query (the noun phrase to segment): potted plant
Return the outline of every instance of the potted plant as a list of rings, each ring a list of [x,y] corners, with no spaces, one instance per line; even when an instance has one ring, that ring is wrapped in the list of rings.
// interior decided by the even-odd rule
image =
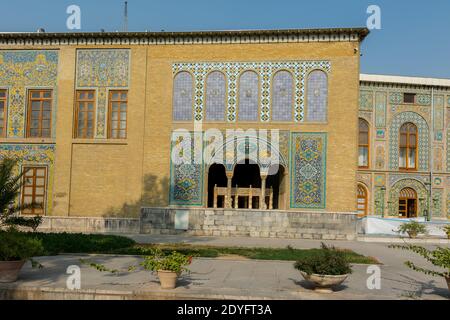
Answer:
[[[450,289],[450,248],[438,247],[433,250],[429,250],[421,246],[411,245],[390,245],[389,248],[395,248],[399,249],[408,250],[418,254],[424,258],[434,266],[443,269],[443,271],[432,270],[417,266],[417,265],[410,261],[406,261],[405,265],[414,270],[426,274],[434,276],[439,276],[445,278],[449,291]]]
[[[450,239],[450,224],[445,225],[442,229],[443,229],[443,230],[446,234],[448,239]]]
[[[320,253],[305,258],[296,262],[294,266],[306,280],[313,283],[317,292],[332,292],[332,288],[342,283],[352,271],[349,263],[345,257],[345,253],[333,247],[328,247],[322,242],[321,247],[322,251]]]
[[[34,231],[42,221],[41,217],[26,218],[15,215],[26,207],[34,206],[32,204],[20,206],[14,203],[19,194],[22,183],[22,174],[14,175],[14,169],[17,163],[16,160],[5,158],[0,163],[0,282],[15,282],[22,267],[27,260],[31,260],[31,257],[41,254],[44,250],[40,241],[26,236],[17,231],[16,227],[20,226],[25,227],[31,227]],[[33,266],[40,265],[32,261]]]
[[[399,233],[407,233],[410,238],[415,239],[420,234],[426,234],[427,232],[426,226],[416,221],[409,221],[411,222],[407,222],[400,225],[397,231]]]
[[[151,271],[156,272],[159,278],[162,289],[175,289],[177,280],[183,271],[188,271],[186,266],[192,263],[192,256],[187,256],[178,252],[174,251],[167,255],[164,254],[161,249],[155,248],[157,249],[152,250],[152,253],[144,258],[144,260],[141,264],[145,269]]]

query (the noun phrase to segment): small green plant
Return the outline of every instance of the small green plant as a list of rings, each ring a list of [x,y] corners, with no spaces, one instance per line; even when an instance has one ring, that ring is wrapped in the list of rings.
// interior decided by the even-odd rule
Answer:
[[[169,254],[165,255],[161,249],[156,248],[152,250],[151,255],[145,256],[144,260],[141,264],[146,270],[155,271],[163,270],[175,272],[179,274],[184,271],[189,271],[185,266],[192,264],[192,256],[188,256],[175,251],[173,251]]]
[[[445,232],[448,238],[450,239],[450,224],[445,225],[443,228],[442,228],[444,232]]]
[[[399,233],[407,233],[410,238],[414,238],[419,234],[426,234],[427,232],[426,226],[416,221],[409,221],[411,222],[406,222],[400,225],[397,231]]]
[[[446,279],[450,278],[450,248],[438,247],[433,250],[429,250],[421,246],[411,245],[390,245],[389,248],[393,248],[411,251],[423,257],[434,266],[443,269],[442,271],[438,271],[424,268],[417,265],[410,261],[406,261],[405,265],[414,270],[420,272],[424,273],[428,275],[436,276],[440,276],[446,278]]]
[[[21,233],[15,230],[11,230],[7,231],[0,231],[0,261],[10,261],[31,260],[31,257],[42,255],[44,251],[41,241],[37,239],[31,238],[25,236]],[[34,265],[37,263],[32,260],[32,264]]]
[[[342,275],[352,273],[352,270],[348,261],[347,260],[344,252],[333,247],[329,247],[322,243],[321,246],[321,251],[314,255],[310,256],[298,261],[293,266],[298,270],[302,271],[310,275],[312,274],[327,275]]]

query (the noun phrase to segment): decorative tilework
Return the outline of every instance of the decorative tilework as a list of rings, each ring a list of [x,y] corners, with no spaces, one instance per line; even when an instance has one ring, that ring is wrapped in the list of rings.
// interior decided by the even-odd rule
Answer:
[[[433,170],[436,172],[442,172],[443,170],[443,157],[444,151],[442,146],[437,146],[433,148]]]
[[[375,165],[376,169],[385,169],[385,149],[383,145],[378,145],[376,148],[376,154]]]
[[[192,120],[193,94],[193,77],[189,72],[183,71],[175,75],[174,79],[173,92],[173,120],[178,121],[187,121]]]
[[[259,78],[257,73],[253,71],[245,71],[240,75],[239,82],[239,100],[238,115],[238,119],[242,121],[257,121],[258,119],[259,87]]]
[[[207,75],[206,80],[206,99],[205,121],[225,121],[226,91],[226,81],[225,76],[222,72],[218,71],[213,71]]]
[[[321,70],[314,70],[309,73],[307,83],[307,108],[306,112],[307,116],[307,121],[318,122],[323,122],[327,120],[328,86],[328,81],[326,73]]]
[[[390,205],[389,210],[389,214],[393,216],[398,216],[398,211],[399,195],[401,190],[407,187],[414,189],[417,193],[418,197],[418,215],[423,217],[423,210],[427,207],[428,199],[428,193],[424,185],[419,181],[411,178],[407,178],[399,181],[394,184],[390,190],[389,197]]]
[[[447,191],[446,207],[447,209],[447,219],[449,219],[450,217],[450,191]]]
[[[282,70],[275,73],[273,78],[272,91],[272,115],[271,117],[272,121],[292,121],[292,114],[293,92],[293,78],[291,73],[287,71]]]
[[[375,97],[375,126],[378,128],[382,128],[386,127],[386,92],[376,92]]]
[[[109,88],[128,88],[129,82],[130,50],[126,49],[85,49],[81,50],[77,50],[77,70],[76,79],[77,88],[98,88],[96,123],[96,138],[106,138],[107,101],[108,91]]]
[[[192,161],[187,161],[186,163],[176,164],[171,161],[170,192],[170,205],[198,206],[203,204],[203,164],[196,164],[193,160],[194,158],[194,138],[187,142],[190,143],[190,149],[191,153],[190,158]],[[184,143],[179,136],[177,141],[172,141],[172,146],[171,153],[176,143]],[[203,135],[197,136],[196,139],[201,139]],[[192,132],[190,136],[194,136]],[[185,149],[189,149],[189,145],[188,147]]]
[[[0,144],[0,162],[4,157],[18,159],[20,167],[24,165],[44,165],[48,167],[47,175],[46,204],[46,213],[51,215],[52,205],[54,168],[55,150],[55,145],[51,144]],[[19,167],[15,169],[17,175],[19,172]]]
[[[420,105],[426,106],[430,106],[431,104],[431,95],[429,94],[420,94],[420,93],[416,95],[416,103]]]
[[[391,104],[401,104],[403,101],[403,94],[399,92],[391,92],[389,96],[389,100]]]
[[[260,121],[265,122],[270,121],[270,106],[271,96],[272,78],[275,73],[280,70],[288,70],[294,75],[294,120],[297,122],[304,122],[305,78],[308,72],[315,69],[319,69],[329,73],[331,72],[331,65],[329,61],[287,61],[269,62],[209,62],[187,63],[177,63],[173,64],[172,69],[174,74],[180,71],[189,71],[194,75],[195,83],[194,120],[199,121],[203,120],[204,116],[204,84],[207,73],[215,70],[223,72],[228,80],[227,93],[227,122],[235,122],[237,117],[237,98],[237,82],[240,74],[247,70],[253,70],[258,74],[261,82],[260,89]]]
[[[444,127],[444,96],[442,95],[435,95],[434,98],[434,129],[437,130],[442,130]]]
[[[385,191],[378,187],[378,188],[375,189],[374,203],[375,209],[375,214],[381,216],[385,215],[384,214],[385,196]]]
[[[429,182],[429,176],[427,175],[410,174],[406,174],[400,173],[402,174],[391,174],[389,177],[389,185],[391,186],[397,182],[403,179],[407,179],[409,178],[417,180],[424,184]]]
[[[446,213],[444,212],[443,203],[443,196],[444,190],[442,189],[433,189],[432,192],[432,208],[431,217],[440,217],[444,218],[446,217]]]
[[[394,116],[390,126],[389,137],[389,168],[394,170],[398,169],[399,153],[399,130],[402,125],[407,122],[413,123],[417,126],[419,135],[418,139],[419,143],[418,148],[418,166],[419,170],[428,170],[429,166],[429,155],[430,151],[429,132],[428,126],[425,119],[415,112],[402,112]]]
[[[450,171],[450,130],[447,130],[447,171]]]
[[[23,50],[4,51],[0,51],[0,86],[9,88],[8,125],[7,137],[23,138],[25,134],[25,118],[26,90],[29,88],[42,87],[53,88],[53,95],[52,108],[53,112],[52,119],[56,119],[56,100],[57,95],[56,88],[58,60],[58,51],[36,50]],[[52,135],[54,138],[54,132],[55,126],[53,122],[52,127]]]
[[[291,133],[291,144],[291,208],[325,208],[326,172],[326,133]]]
[[[360,90],[359,105],[359,109],[361,110],[372,111],[373,109],[373,92],[368,90]]]

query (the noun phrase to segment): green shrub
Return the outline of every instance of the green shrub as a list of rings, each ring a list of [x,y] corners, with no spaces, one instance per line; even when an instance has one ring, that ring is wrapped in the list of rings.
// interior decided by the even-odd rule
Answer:
[[[443,228],[442,228],[444,232],[445,232],[448,238],[450,239],[450,224],[445,225]]]
[[[46,255],[54,255],[62,253],[107,253],[116,250],[130,247],[135,245],[135,241],[129,238],[115,235],[90,234],[72,233],[24,233],[25,237],[35,238],[41,240]]]
[[[152,250],[152,254],[144,257],[144,261],[140,264],[147,270],[154,271],[163,270],[172,271],[178,273],[189,270],[185,266],[189,265],[192,261],[192,257],[184,255],[178,252],[174,251],[166,256],[160,249],[156,248],[157,249]]]
[[[450,278],[450,248],[442,247],[438,247],[433,250],[429,250],[421,246],[411,245],[390,245],[389,248],[394,248],[411,251],[423,257],[434,266],[444,269],[443,271],[432,270],[417,266],[417,265],[410,261],[406,261],[405,265],[414,270],[420,272],[430,275]]]
[[[32,257],[42,255],[44,251],[41,241],[35,238],[29,237],[19,232],[14,230],[8,231],[0,231],[0,261],[13,261],[26,260]]]
[[[331,275],[341,275],[348,274],[352,272],[352,270],[344,252],[333,247],[327,247],[323,242],[320,251],[318,251],[313,255],[309,256],[297,261],[294,265],[295,268],[308,274]]]
[[[416,221],[409,221],[411,222],[407,222],[400,225],[397,231],[399,233],[406,233],[411,237],[413,237],[419,234],[426,234],[427,232],[426,226]]]

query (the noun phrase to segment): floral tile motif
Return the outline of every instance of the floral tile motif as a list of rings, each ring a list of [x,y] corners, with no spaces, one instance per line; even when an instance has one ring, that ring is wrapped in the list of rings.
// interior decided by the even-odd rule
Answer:
[[[107,127],[106,123],[108,114],[107,105],[108,88],[127,88],[129,84],[130,54],[130,50],[126,49],[84,49],[82,50],[77,50],[77,61],[76,82],[77,88],[96,88],[98,91],[97,99],[96,122],[96,138],[106,138]]]
[[[316,208],[321,209],[325,208],[326,196],[325,198],[326,182],[326,160],[327,138],[326,133],[300,133],[296,132],[291,134],[291,208]]]
[[[25,113],[27,96],[27,88],[40,87],[52,88],[54,92],[52,106],[53,111],[52,118],[55,121],[56,115],[56,90],[58,59],[58,51],[54,50],[8,50],[6,51],[0,50],[0,87],[4,87],[8,88],[9,101],[8,110],[7,137],[21,138],[25,136]],[[54,121],[52,127],[53,129],[52,135],[54,138],[54,131],[55,125]]]

